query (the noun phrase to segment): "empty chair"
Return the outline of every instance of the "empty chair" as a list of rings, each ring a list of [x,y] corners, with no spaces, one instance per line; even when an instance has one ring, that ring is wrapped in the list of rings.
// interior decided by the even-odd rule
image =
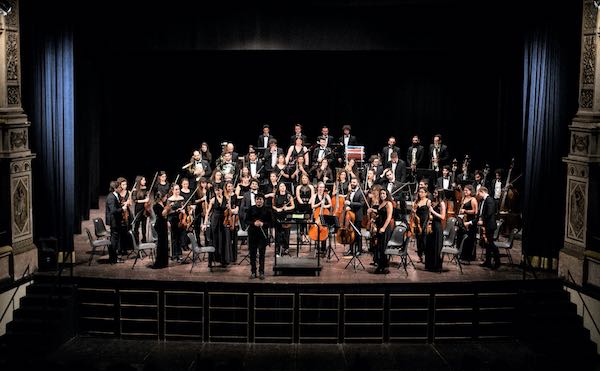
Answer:
[[[465,234],[460,242],[458,249],[454,246],[443,246],[441,252],[442,258],[442,262],[443,264],[444,256],[447,255],[451,256],[450,262],[455,261],[455,262],[458,266],[462,275],[463,271],[462,270],[462,265],[460,261],[460,257],[465,242],[468,237],[469,236]]]
[[[111,244],[110,240],[106,239],[98,239],[94,240],[89,229],[85,228],[89,241],[91,249],[90,256],[88,264],[88,266],[90,266],[97,248],[102,247],[102,251],[101,255],[104,255],[105,253],[106,248],[111,245]]]
[[[211,246],[199,246],[198,242],[194,233],[191,232],[187,234],[191,244],[191,249],[184,261],[187,259],[191,259],[192,265],[190,272],[191,273],[196,263],[200,257],[200,254],[204,254],[207,253],[211,254],[215,252],[215,247]],[[210,263],[213,260],[209,258],[209,269],[213,267]]]
[[[93,219],[95,234],[98,239],[103,238],[107,238],[107,240],[110,236],[110,231],[107,230],[104,222],[102,218],[97,218]]]
[[[443,232],[443,246],[448,246],[455,247],[456,233],[456,218],[452,217],[446,221],[446,226]]]
[[[511,254],[511,249],[512,249],[515,236],[518,232],[518,229],[513,229],[510,234],[507,240],[505,241],[495,241],[494,243],[498,248],[499,250],[502,249],[504,250],[504,253],[500,253],[500,257],[506,256],[508,259],[509,264],[513,265],[513,262]]]
[[[134,269],[138,259],[144,259],[141,254],[150,255],[154,263],[154,258],[156,251],[157,244],[154,242],[137,244],[136,240],[132,231],[128,231],[128,232],[132,241],[133,249],[132,254],[135,254],[135,259],[131,269]]]
[[[409,262],[415,268],[414,264],[411,257],[408,253],[407,244],[410,237],[406,235],[407,227],[404,223],[395,228],[384,252],[391,260],[392,256],[399,256],[401,260],[398,269],[403,267],[407,275],[407,266]]]

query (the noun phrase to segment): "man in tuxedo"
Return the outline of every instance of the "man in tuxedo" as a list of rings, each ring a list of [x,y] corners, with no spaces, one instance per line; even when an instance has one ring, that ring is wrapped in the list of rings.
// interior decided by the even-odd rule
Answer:
[[[307,140],[307,136],[303,134],[302,133],[302,125],[298,123],[297,122],[294,126],[294,133],[295,134],[290,137],[290,146],[294,146],[296,138],[302,138],[304,144],[306,144]]]
[[[109,247],[109,263],[112,264],[119,262],[120,263],[124,261],[117,256],[117,252],[120,248],[120,241],[122,234],[121,232],[123,219],[122,218],[123,213],[126,209],[127,205],[121,205],[119,198],[120,184],[116,181],[111,181],[109,189],[110,191],[106,198],[105,213],[106,224],[110,225],[110,238],[111,244]]]
[[[359,187],[358,178],[352,178],[350,182],[349,193],[348,198],[345,202],[346,207],[346,211],[352,211],[355,215],[355,219],[354,224],[356,228],[360,231],[363,214],[363,208],[365,204],[365,197]],[[360,255],[362,251],[362,237],[357,234],[355,229],[355,238],[353,246],[355,247],[354,251],[356,255]],[[348,255],[352,254],[352,250],[350,247],[346,254]]]
[[[382,186],[391,194],[394,200],[400,199],[401,195],[401,191],[395,192],[403,185],[398,181],[396,180],[393,172],[389,168],[384,170],[382,175],[379,181]]]
[[[482,185],[477,193],[477,197],[479,198],[480,202],[477,225],[486,229],[482,234],[482,238],[486,252],[485,262],[480,266],[496,269],[500,266],[500,258],[498,249],[493,240],[494,232],[497,227],[496,222],[496,206],[493,198],[489,196],[488,189]],[[493,258],[494,262],[492,265],[492,259]]]
[[[258,137],[257,146],[257,148],[268,148],[269,144],[269,141],[274,138],[270,133],[270,127],[268,124],[264,124],[262,129],[263,133]]]
[[[274,171],[275,165],[277,162],[277,158],[280,154],[284,154],[283,149],[277,146],[277,139],[271,139],[268,147],[265,151],[263,158],[263,162],[267,173]]]
[[[480,170],[476,170],[475,173],[474,177],[474,181],[472,185],[476,193],[478,192],[481,187],[486,187],[487,189],[487,185],[484,183],[484,179],[483,174]]]
[[[325,139],[325,146],[327,147],[331,147],[334,143],[334,137],[329,134],[329,128],[325,125],[323,125],[321,129],[321,133],[320,137],[326,138]]]
[[[230,174],[235,177],[235,174],[237,174],[237,164],[233,159],[233,153],[231,152],[225,152],[223,155],[223,159],[218,168],[223,174],[224,178],[227,174]]]
[[[375,182],[378,182],[382,174],[383,170],[384,170],[382,164],[381,166],[381,161],[378,155],[373,155],[371,158],[370,165],[366,166],[364,170],[363,179],[367,179],[367,173],[369,169],[373,170],[375,177]]]
[[[231,160],[234,164],[237,163],[239,155],[236,151],[235,153],[234,144],[230,142],[225,146],[225,153],[231,153]]]
[[[259,257],[259,264],[258,271],[259,277],[262,281],[265,276],[265,257],[266,247],[269,243],[268,236],[268,230],[272,224],[272,213],[270,209],[264,206],[264,195],[260,194],[256,194],[255,199],[255,205],[251,206],[245,216],[245,221],[248,226],[248,244],[250,256],[251,270],[251,274],[250,279],[254,279],[257,275],[256,256],[258,251]]]
[[[448,165],[444,165],[442,169],[442,176],[438,178],[436,184],[436,188],[441,189],[439,188],[446,190],[452,190],[453,188],[453,180],[451,176],[450,175],[450,169]]]
[[[313,166],[321,163],[322,159],[327,158],[325,159],[331,160],[331,149],[327,147],[327,138],[321,135],[318,139],[319,146],[313,151],[312,160]]]
[[[395,179],[401,183],[404,183],[406,180],[406,166],[403,160],[399,158],[398,152],[393,152],[391,156],[391,161],[385,166],[393,172]]]
[[[357,145],[357,140],[355,136],[351,135],[351,125],[344,125],[342,129],[343,135],[337,141],[342,145],[338,154],[338,162],[343,165],[344,161],[344,156],[346,151],[346,147],[350,145],[351,146]]]
[[[446,145],[442,144],[442,138],[440,134],[436,134],[433,138],[433,144],[429,145],[429,149],[430,169],[438,170],[442,168],[442,166],[447,164],[449,157],[449,153]]]
[[[393,153],[397,153],[396,154],[400,153],[400,149],[399,147],[395,145],[396,141],[395,137],[391,136],[388,140],[388,145],[383,148],[381,153],[381,157],[386,167],[389,167],[388,164],[392,159],[391,157]]]
[[[495,172],[495,178],[491,181],[489,190],[492,192],[494,201],[495,201],[497,210],[499,210],[502,193],[504,185],[504,183],[502,180],[503,170],[501,169],[496,169]]]
[[[412,145],[408,148],[406,160],[407,160],[407,165],[411,167],[412,172],[415,172],[417,168],[423,168],[424,148],[421,144],[420,146],[420,139],[416,134],[412,139]]]
[[[194,150],[193,152],[191,161],[188,170],[190,174],[185,174],[184,177],[188,177],[189,181],[190,189],[194,190],[197,184],[197,180],[201,177],[209,178],[212,172],[212,170],[208,161],[202,158],[199,150]]]
[[[249,191],[245,192],[242,197],[242,199],[240,203],[240,207],[239,212],[240,220],[243,229],[246,229],[245,218],[247,213],[251,206],[253,206],[257,203],[255,199],[259,189],[259,181],[256,179],[251,179],[249,188],[250,187]]]
[[[250,173],[251,178],[259,180],[263,178],[263,173],[264,175],[265,169],[262,160],[261,160],[257,158],[257,154],[255,151],[251,151],[248,156],[249,161],[247,165]]]

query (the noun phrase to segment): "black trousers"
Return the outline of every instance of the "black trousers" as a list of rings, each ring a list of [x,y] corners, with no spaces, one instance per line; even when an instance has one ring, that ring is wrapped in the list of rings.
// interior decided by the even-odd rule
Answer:
[[[263,235],[257,236],[249,233],[248,240],[249,238],[249,249],[251,268],[251,273],[257,273],[257,267],[256,262],[257,252],[259,256],[258,258],[259,262],[258,273],[264,273],[265,261],[265,257],[267,242]]]
[[[117,251],[119,250],[120,246],[120,241],[121,233],[118,227],[111,227],[110,232],[110,238],[111,244],[109,247],[109,262],[114,263],[118,262],[117,261]]]
[[[141,225],[142,237],[141,241],[146,243],[147,227],[147,218],[144,214],[144,210],[141,210],[138,218],[136,219],[134,227],[134,235],[136,239],[136,242],[138,243],[140,242],[139,235],[139,231]]]
[[[500,261],[499,252],[498,248],[493,241],[494,230],[487,231],[487,228],[485,233],[487,241],[482,242],[486,251],[485,264],[491,264],[492,257],[494,261],[494,265],[500,265]]]
[[[287,251],[289,247],[290,233],[291,228],[283,228],[282,224],[277,223],[275,227],[275,231],[276,239],[275,238],[276,246],[276,250],[280,253]]]

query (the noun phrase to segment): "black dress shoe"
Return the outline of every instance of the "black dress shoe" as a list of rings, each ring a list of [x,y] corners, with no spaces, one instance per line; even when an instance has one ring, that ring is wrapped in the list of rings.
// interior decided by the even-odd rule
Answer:
[[[484,267],[489,268],[491,267],[491,263],[483,262],[485,263],[479,264],[480,267]]]
[[[500,267],[500,263],[495,263],[497,264],[492,265],[490,268],[494,270],[498,269]]]
[[[250,278],[251,279],[255,279],[256,277],[256,273],[251,273]]]
[[[260,280],[264,280],[265,278],[265,274],[264,272],[260,272],[259,274],[259,278]]]

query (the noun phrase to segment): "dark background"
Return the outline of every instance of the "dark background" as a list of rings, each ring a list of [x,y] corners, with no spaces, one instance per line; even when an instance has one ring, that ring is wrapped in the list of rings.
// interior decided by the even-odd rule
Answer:
[[[547,26],[561,46],[561,68],[571,100],[564,104],[565,117],[572,118],[577,109],[581,13],[581,2],[512,1],[488,2],[471,0],[303,1],[260,1],[250,4],[237,2],[133,1],[114,3],[66,0],[61,3],[23,0],[21,11],[24,109],[33,111],[30,72],[37,61],[31,47],[69,32],[74,36],[76,165],[77,214],[85,220],[90,207],[96,207],[98,195],[106,193],[109,180],[125,175],[132,183],[136,174],[151,176],[160,168],[172,173],[188,161],[191,151],[207,140],[215,157],[223,140],[232,140],[243,154],[249,144],[255,144],[263,123],[270,123],[274,135],[286,146],[296,121],[302,123],[309,138],[317,136],[322,124],[328,124],[331,134],[338,138],[342,124],[349,124],[369,154],[381,150],[390,134],[395,136],[404,153],[413,134],[421,135],[424,146],[430,144],[432,135],[441,132],[453,158],[470,154],[476,168],[488,161],[493,168],[506,166],[514,156],[519,174],[524,152],[522,99],[524,39],[536,28]],[[567,153],[568,120],[563,123],[564,146],[556,150],[555,167],[561,167],[560,156]],[[558,203],[564,203],[564,179],[554,180]]]

